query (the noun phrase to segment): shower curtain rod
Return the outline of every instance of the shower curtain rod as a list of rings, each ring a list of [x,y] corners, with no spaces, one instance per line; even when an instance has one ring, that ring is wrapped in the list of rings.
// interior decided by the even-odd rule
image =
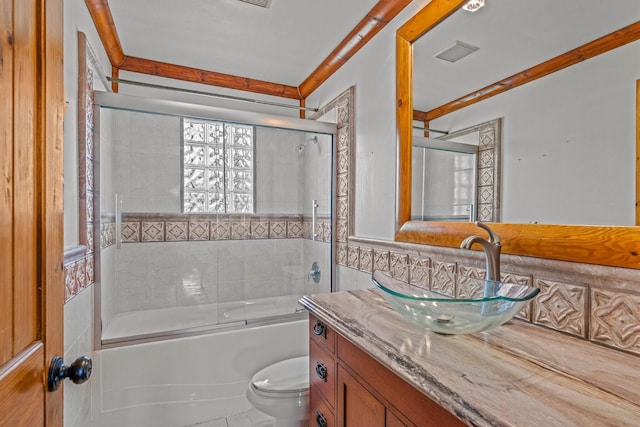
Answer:
[[[114,78],[107,76],[107,80],[114,83],[119,83],[145,87],[159,89],[169,90],[219,98],[236,101],[247,102],[274,106],[316,112],[320,110],[318,108],[302,107],[293,105],[253,99],[221,94],[195,90],[155,84],[124,79]]]
[[[448,131],[444,131],[428,128],[421,127],[417,126],[413,126],[413,129],[418,130],[426,131],[431,132],[439,133],[447,135],[450,133]]]

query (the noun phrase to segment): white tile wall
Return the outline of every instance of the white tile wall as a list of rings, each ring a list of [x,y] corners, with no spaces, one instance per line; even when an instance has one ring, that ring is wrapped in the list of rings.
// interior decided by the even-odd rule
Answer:
[[[263,213],[300,213],[303,205],[303,189],[302,185],[305,173],[304,166],[304,151],[300,152],[297,147],[304,143],[304,133],[287,130],[257,127],[255,136],[256,164],[255,168],[256,198],[256,212]]]
[[[68,366],[77,358],[84,355],[91,357],[92,353],[93,297],[93,286],[85,289],[64,305],[64,361]],[[85,427],[91,425],[90,411],[91,395],[91,386],[92,378],[86,383],[77,385],[67,381],[64,386],[64,413],[65,427]]]
[[[112,251],[116,268],[112,281],[103,280],[103,295],[112,292],[114,297],[104,299],[103,303],[111,305],[102,309],[111,316],[123,312],[179,306],[231,301],[316,292],[330,289],[329,244],[322,242],[313,242],[302,239],[258,239],[260,240],[191,241],[187,242],[129,243],[123,244],[121,249],[107,248],[106,254]],[[324,274],[320,286],[313,283],[307,276],[313,259],[321,263]],[[103,317],[106,326],[109,319]]]
[[[115,181],[114,191],[122,194],[124,211],[137,212],[180,212],[181,154],[181,145],[180,118],[174,117],[124,111],[113,111],[112,129],[115,154],[113,169],[107,171],[103,170],[103,174],[115,173]]]

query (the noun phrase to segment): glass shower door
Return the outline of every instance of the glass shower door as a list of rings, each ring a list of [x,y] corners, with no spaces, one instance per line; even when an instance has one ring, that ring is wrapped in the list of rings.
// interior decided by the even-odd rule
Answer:
[[[102,107],[99,116],[99,163],[101,227],[105,236],[100,255],[100,286],[99,299],[103,344],[107,345],[129,340],[236,326],[295,315],[299,308],[297,301],[303,294],[331,291],[331,236],[333,135],[298,129],[285,129],[185,115],[151,113]],[[309,274],[315,261],[320,272],[318,282]]]

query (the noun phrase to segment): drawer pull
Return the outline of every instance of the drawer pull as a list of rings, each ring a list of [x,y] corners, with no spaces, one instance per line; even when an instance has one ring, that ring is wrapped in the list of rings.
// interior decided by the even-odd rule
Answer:
[[[316,410],[316,421],[317,427],[326,427],[327,425],[327,421],[320,411],[321,410]]]
[[[323,336],[326,340],[326,329],[324,325],[321,322],[317,321],[316,320],[315,326],[314,324],[313,331],[314,335],[319,336]]]
[[[327,369],[324,364],[323,365],[320,361],[316,361],[316,372],[317,376],[326,382],[327,382]]]

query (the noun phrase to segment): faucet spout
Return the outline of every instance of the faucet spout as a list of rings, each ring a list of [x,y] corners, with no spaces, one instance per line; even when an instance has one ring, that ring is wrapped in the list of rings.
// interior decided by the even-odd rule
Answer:
[[[475,244],[479,244],[482,248],[485,255],[487,278],[489,280],[496,281],[500,281],[500,260],[501,246],[499,237],[483,223],[479,222],[475,222],[475,224],[489,232],[489,241],[479,236],[469,236],[462,241],[460,248],[465,249],[470,249]]]

